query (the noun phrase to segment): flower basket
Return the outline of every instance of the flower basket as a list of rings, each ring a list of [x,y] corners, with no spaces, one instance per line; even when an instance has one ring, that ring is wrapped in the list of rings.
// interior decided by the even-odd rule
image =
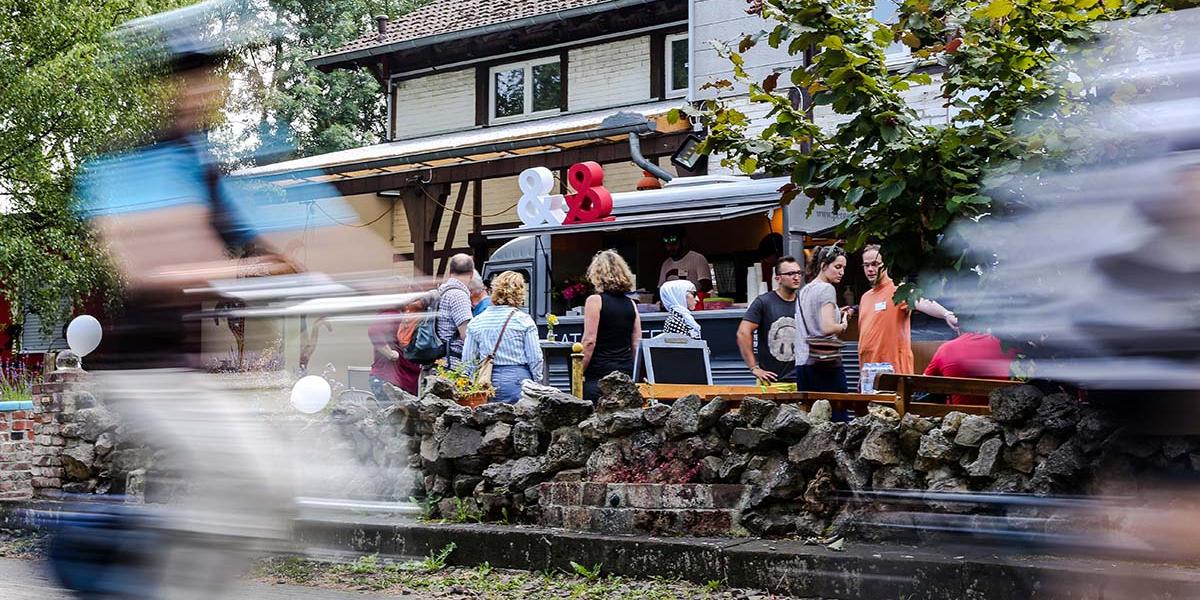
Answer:
[[[490,390],[480,390],[478,391],[462,393],[458,396],[457,402],[461,405],[470,408],[474,408],[487,403],[494,393]]]

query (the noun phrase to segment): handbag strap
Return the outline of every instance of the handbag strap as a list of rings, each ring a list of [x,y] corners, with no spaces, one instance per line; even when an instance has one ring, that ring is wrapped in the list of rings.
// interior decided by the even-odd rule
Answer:
[[[505,332],[509,323],[519,309],[513,308],[503,325],[497,338],[493,351],[490,356],[494,357],[497,353]]]
[[[805,284],[797,293],[796,301],[797,309],[800,315],[801,325],[803,326],[806,339],[813,337],[809,331],[808,331],[806,319],[804,315],[803,308],[802,295],[807,287]]]

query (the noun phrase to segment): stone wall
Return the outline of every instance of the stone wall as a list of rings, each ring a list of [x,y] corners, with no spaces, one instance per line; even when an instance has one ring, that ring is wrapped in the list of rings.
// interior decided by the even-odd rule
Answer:
[[[860,492],[886,490],[1013,492],[1044,495],[1084,493],[1142,471],[1200,470],[1200,445],[1192,438],[1153,439],[1122,436],[1111,416],[1066,394],[1046,394],[1029,385],[1000,389],[991,396],[991,416],[951,413],[941,418],[926,418],[878,406],[849,422],[833,422],[828,402],[818,401],[808,409],[746,397],[735,412],[728,401],[684,397],[671,404],[644,406],[634,384],[617,374],[602,382],[603,397],[597,407],[557,391],[528,391],[516,405],[488,404],[473,410],[456,404],[449,384],[434,380],[427,395],[420,399],[398,392],[387,416],[419,452],[410,459],[423,473],[420,483],[434,517],[514,520],[583,529],[713,534],[715,529],[771,536],[824,535],[845,530],[870,504]],[[677,496],[686,488],[689,498],[710,498],[691,505]]]

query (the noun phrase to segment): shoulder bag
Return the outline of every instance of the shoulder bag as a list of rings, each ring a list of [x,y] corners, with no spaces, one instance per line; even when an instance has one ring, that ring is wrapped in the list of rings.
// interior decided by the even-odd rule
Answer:
[[[492,353],[482,359],[476,370],[475,383],[480,386],[491,386],[495,355],[497,353],[505,332],[512,318],[513,318],[519,309],[513,308],[501,329],[498,336]]]
[[[803,302],[799,294],[797,300],[797,307],[800,313],[801,325],[804,329],[806,336],[805,342],[808,348],[810,363],[828,365],[840,362],[842,358],[841,351],[845,344],[842,340],[834,336],[813,336],[808,332],[807,323],[803,311]]]

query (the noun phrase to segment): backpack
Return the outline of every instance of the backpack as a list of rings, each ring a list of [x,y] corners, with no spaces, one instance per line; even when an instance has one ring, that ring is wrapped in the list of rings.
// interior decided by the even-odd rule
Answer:
[[[397,339],[401,352],[406,359],[417,364],[428,365],[445,356],[446,352],[445,343],[437,337],[437,322],[440,296],[435,293],[429,300],[425,309],[414,316],[404,320],[397,331]]]

